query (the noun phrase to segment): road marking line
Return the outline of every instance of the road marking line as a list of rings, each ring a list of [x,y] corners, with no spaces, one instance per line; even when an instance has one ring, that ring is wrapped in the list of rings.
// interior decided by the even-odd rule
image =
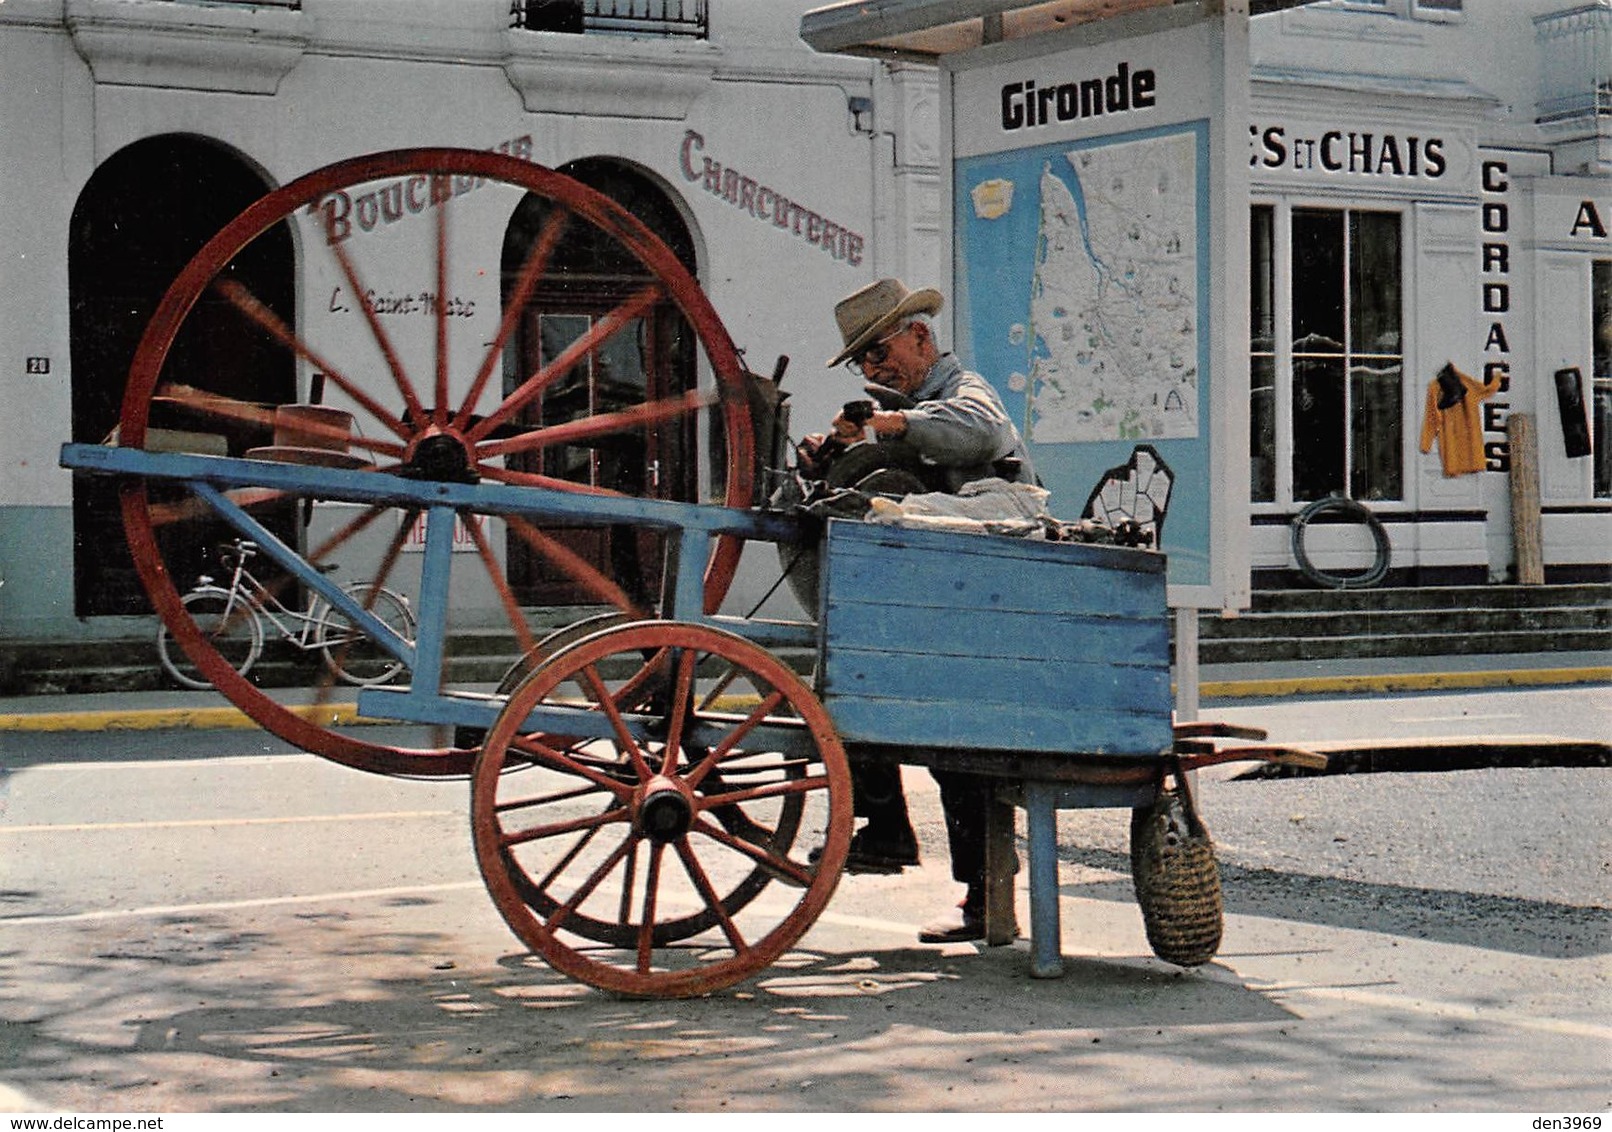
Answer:
[[[428,885],[421,885],[230,901],[221,901],[51,915],[0,917],[0,927],[75,923],[210,911],[223,911],[314,903],[363,900],[483,888],[480,880]]]
[[[1395,723],[1466,722],[1520,719],[1524,717],[1519,713],[1507,713],[1503,714],[1467,714],[1420,716],[1389,716]]]
[[[342,814],[252,818],[183,819],[96,823],[40,824],[17,826],[0,826],[0,834],[68,832],[84,832],[176,828],[275,825],[316,822],[344,822],[448,816],[459,817],[463,812],[456,810],[426,810],[420,811],[370,812]]]

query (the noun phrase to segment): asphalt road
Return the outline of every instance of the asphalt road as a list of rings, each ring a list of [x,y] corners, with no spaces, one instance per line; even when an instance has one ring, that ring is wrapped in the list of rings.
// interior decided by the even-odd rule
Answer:
[[[918,946],[914,929],[952,899],[936,795],[923,772],[906,772],[926,862],[903,877],[848,877],[797,950],[753,980],[705,998],[674,1002],[626,1001],[565,980],[523,952],[482,889],[469,844],[464,783],[392,781],[335,767],[249,731],[0,735],[0,1084],[56,1111],[925,1111],[930,1110],[1603,1112],[1611,1101],[1612,783],[1604,769],[1522,768],[1239,782],[1226,767],[1204,773],[1199,794],[1219,848],[1228,920],[1220,957],[1190,973],[1151,958],[1129,884],[1125,813],[1097,810],[1061,816],[1064,979],[1029,979],[1028,947]],[[1612,689],[1580,688],[1234,706],[1203,714],[1269,725],[1276,737],[1475,733],[1605,735]]]

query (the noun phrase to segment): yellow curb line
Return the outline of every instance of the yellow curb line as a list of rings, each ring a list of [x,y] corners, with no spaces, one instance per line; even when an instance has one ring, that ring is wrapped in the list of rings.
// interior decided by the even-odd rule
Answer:
[[[1427,691],[1518,686],[1578,684],[1612,682],[1612,666],[1575,668],[1500,670],[1436,673],[1375,674],[1216,681],[1201,683],[1199,691],[1200,699],[1274,697],[1336,693]]]
[[[1335,693],[1400,692],[1519,686],[1612,683],[1612,665],[1576,668],[1503,670],[1414,674],[1371,674],[1205,682],[1200,685],[1201,699],[1264,698]],[[237,707],[223,706],[200,708],[169,708],[0,714],[0,732],[49,732],[136,731],[170,729],[248,729],[260,726]],[[399,722],[360,716],[354,703],[320,705],[288,705],[285,710],[323,726],[379,725]],[[720,701],[714,707],[731,710],[738,705]]]
[[[238,708],[221,706],[202,708],[166,708],[0,714],[0,731],[76,732],[83,731],[137,731],[167,729],[246,729],[259,727],[258,723]],[[359,716],[355,703],[286,706],[288,712],[322,726],[336,726],[388,722]]]

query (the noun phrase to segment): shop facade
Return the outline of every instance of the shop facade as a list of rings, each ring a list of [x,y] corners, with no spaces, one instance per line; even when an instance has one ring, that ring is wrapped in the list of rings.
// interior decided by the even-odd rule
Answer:
[[[1392,544],[1391,584],[1516,581],[1519,532],[1511,511],[1516,475],[1537,482],[1537,538],[1547,581],[1605,580],[1612,543],[1612,386],[1607,213],[1612,201],[1612,3],[1384,0],[1292,6],[1251,19],[1250,498],[1255,585],[1292,578],[1290,520],[1308,504],[1337,492],[1364,503],[1382,523]],[[1361,567],[1370,550],[1315,526],[1313,551],[1343,570]],[[1532,453],[1514,452],[1517,415],[1532,419]]]
[[[1224,537],[1245,541],[1253,589],[1372,578],[1399,585],[1503,582],[1516,578],[1519,542],[1538,552],[1546,582],[1606,578],[1612,568],[1612,440],[1607,213],[1612,204],[1612,10],[1610,0],[1263,0],[1185,5],[1145,0],[1043,4],[1002,0],[962,6],[937,0],[893,0],[874,11],[847,1],[808,13],[802,35],[820,51],[861,57],[927,59],[960,76],[1032,56],[1058,56],[1065,70],[1003,79],[999,122],[980,125],[952,156],[952,197],[966,207],[971,154],[1014,150],[1028,134],[1051,139],[1048,169],[1067,180],[1095,137],[1124,129],[1143,142],[1161,117],[1150,74],[1147,109],[1085,101],[1085,84],[1114,74],[1114,44],[1129,44],[1132,72],[1181,24],[1225,21],[1227,52],[1228,92],[1246,96],[1247,132],[1220,139],[1228,163],[1246,164],[1248,229],[1225,213],[1212,240],[1248,249],[1210,284],[1221,303],[1227,288],[1248,288],[1248,327],[1231,376],[1206,368],[1214,413],[1246,417],[1247,473],[1228,442],[1211,478],[1236,488],[1248,526]],[[1337,494],[1350,522],[1305,524],[1295,546],[1294,521]],[[1094,278],[1114,277],[1114,294],[1132,282],[1084,232]],[[1034,373],[988,374],[1007,398],[1037,385]],[[1002,287],[1035,296],[1042,255]],[[982,342],[1009,333],[1012,319],[971,328]],[[1019,194],[1032,226],[1038,193],[1021,181]],[[1032,361],[1058,351],[1044,339],[1026,345]],[[1098,289],[1085,305],[1099,311],[1114,295]],[[1532,432],[1527,452],[1514,451],[1515,432]],[[1202,114],[1209,115],[1217,91],[1205,84]],[[1095,343],[1113,328],[1090,327]],[[1513,519],[1514,493],[1527,507]],[[1055,463],[1037,448],[1038,467]]]
[[[165,288],[197,248],[250,202],[314,169],[361,154],[426,145],[489,150],[565,172],[627,208],[660,236],[698,281],[751,369],[768,376],[787,355],[784,385],[798,432],[826,420],[859,390],[849,373],[823,369],[838,347],[833,302],[883,273],[928,280],[939,270],[935,82],[932,69],[818,56],[797,37],[803,2],[752,4],[737,0],[541,3],[524,0],[284,0],[203,4],[174,0],[12,0],[0,7],[0,82],[9,112],[0,144],[0,205],[13,220],[0,237],[7,284],[0,299],[3,386],[11,410],[0,419],[0,640],[143,634],[151,620],[124,548],[114,492],[56,466],[63,441],[102,442],[116,427],[127,364]],[[358,321],[361,302],[392,326],[414,325],[445,303],[465,343],[491,340],[510,298],[508,277],[542,218],[517,203],[489,213],[469,241],[483,249],[484,278],[453,294],[433,295],[427,280],[385,272],[359,297],[311,266],[313,250],[292,224],[284,242],[267,241],[246,284],[292,328]],[[587,261],[587,248],[560,248],[564,285],[530,295],[510,364],[513,373],[601,318],[633,281]],[[596,406],[620,391],[601,376],[613,364],[639,402],[705,389],[711,379],[702,357],[676,355],[676,334],[657,334],[653,314],[623,357],[600,360],[576,393]],[[209,392],[267,405],[307,399],[319,367],[221,336],[206,349]],[[706,498],[723,454],[690,425],[690,442],[624,468],[593,463],[582,478],[635,474],[693,501]],[[389,222],[430,210],[423,186],[404,181],[364,198],[329,203],[357,236],[379,242]],[[513,591],[529,606],[581,603],[509,539],[492,538]],[[748,551],[729,599],[748,608],[777,575],[776,557]],[[497,622],[496,595],[468,591],[453,598]],[[632,556],[635,548],[592,548],[602,561]]]

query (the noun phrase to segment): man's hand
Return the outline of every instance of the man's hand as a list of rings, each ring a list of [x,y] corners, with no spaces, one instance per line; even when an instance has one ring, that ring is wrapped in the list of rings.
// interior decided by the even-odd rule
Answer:
[[[831,425],[833,436],[846,444],[862,440],[868,427],[880,438],[898,438],[907,431],[906,413],[899,411],[876,411],[863,423],[849,420],[843,412],[836,416]]]
[[[796,447],[797,465],[802,474],[810,478],[821,478],[824,472],[823,461],[823,448],[828,442],[828,437],[824,434],[808,434]]]

